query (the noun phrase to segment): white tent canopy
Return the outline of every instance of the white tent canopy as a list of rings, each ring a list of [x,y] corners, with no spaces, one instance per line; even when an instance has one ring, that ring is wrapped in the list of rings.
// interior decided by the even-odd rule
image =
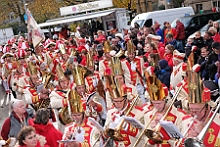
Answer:
[[[106,16],[110,14],[115,12],[115,9],[111,9],[111,10],[102,11],[91,13],[78,15],[69,17],[65,17],[51,20],[49,20],[44,23],[38,24],[39,27],[43,27],[55,25],[66,23],[74,22],[76,21],[90,19],[99,17]]]

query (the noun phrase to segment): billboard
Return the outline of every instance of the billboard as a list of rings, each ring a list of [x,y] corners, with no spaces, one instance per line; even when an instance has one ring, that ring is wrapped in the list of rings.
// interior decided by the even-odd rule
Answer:
[[[60,12],[61,16],[73,14],[89,11],[94,10],[105,8],[112,7],[113,5],[112,0],[101,0],[92,2],[87,3],[83,3],[78,5],[69,6],[65,7],[61,7],[60,10]]]

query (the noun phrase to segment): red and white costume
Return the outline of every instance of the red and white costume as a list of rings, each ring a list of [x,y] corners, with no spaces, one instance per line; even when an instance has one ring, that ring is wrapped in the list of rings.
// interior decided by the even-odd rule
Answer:
[[[120,134],[122,135],[123,139],[123,141],[114,141],[115,147],[133,147],[136,141],[140,134],[141,130],[140,130],[137,128],[136,128],[129,123],[125,123],[124,127],[121,129]],[[107,118],[105,124],[105,128],[107,128],[111,125],[112,127],[111,123],[113,124],[116,122],[120,122],[120,115],[122,115],[126,113],[126,109],[130,107],[130,104],[128,104],[126,108],[124,110],[120,111],[113,107],[113,108],[108,110],[107,114]],[[142,108],[138,107],[135,106],[129,114],[128,116],[133,118],[138,121],[143,122],[143,119],[144,113]],[[144,142],[144,140],[142,139],[139,144],[139,146],[143,146]],[[119,123],[116,123],[116,127],[117,125]]]
[[[185,131],[182,128],[182,120],[185,115],[185,112],[183,110],[179,109],[178,109],[173,106],[165,119],[165,121],[172,121],[175,126],[181,131]],[[172,140],[171,139],[167,132],[162,128],[161,127],[160,132],[163,137],[163,141],[162,144],[156,144],[151,140],[149,140],[148,144],[150,145],[154,145],[154,147],[171,147],[171,145],[168,141]],[[154,115],[154,114],[156,110],[154,108],[153,110],[145,114],[144,119],[145,124],[149,124],[149,123],[149,122]],[[153,129],[155,128],[151,128],[150,125],[149,125],[148,129]]]
[[[87,119],[89,118],[85,118],[80,126],[75,123],[74,122],[65,127],[64,135],[63,136],[63,140],[65,140],[69,139],[66,135],[67,132],[72,133],[72,134],[76,141],[77,142],[79,143],[80,147],[100,147],[100,144],[102,144],[102,141],[99,140],[100,133],[98,129]],[[62,147],[66,145],[61,145]],[[100,138],[102,138],[101,136]],[[81,131],[78,131],[79,130]],[[99,141],[96,141],[97,140]]]
[[[173,66],[173,70],[171,74],[170,82],[171,86],[173,89],[176,88],[177,84],[179,84],[181,82],[182,78],[183,75],[184,77],[184,72],[183,67],[182,67],[184,63],[183,60],[185,56],[185,54],[183,53],[181,53],[176,50],[173,52],[173,60],[177,60],[181,62],[177,65],[175,66]]]
[[[219,147],[220,145],[220,115],[217,113],[209,128],[204,137],[203,142],[204,146],[209,147]],[[193,120],[193,117],[190,115],[186,115],[188,116],[183,117],[183,130],[187,130],[187,129],[189,125]],[[191,128],[189,131],[195,127],[193,124]],[[190,137],[187,133],[186,137],[189,137]],[[210,115],[209,119],[211,117]],[[205,123],[204,125],[206,125]]]

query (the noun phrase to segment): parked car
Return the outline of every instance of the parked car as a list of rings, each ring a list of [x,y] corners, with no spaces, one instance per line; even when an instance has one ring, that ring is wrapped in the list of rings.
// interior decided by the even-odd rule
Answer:
[[[220,18],[220,12],[215,12],[217,13],[211,13],[199,14],[191,16],[189,16],[178,18],[176,19],[180,19],[180,21],[184,24],[186,36],[186,38],[192,34],[200,29],[207,24],[208,24],[209,19],[210,20],[214,20],[212,21],[219,20]],[[176,26],[176,20],[174,20],[171,25],[171,27],[175,28]]]
[[[202,38],[207,30],[208,24],[206,24],[206,25],[202,27],[199,31],[201,32],[201,33]],[[195,36],[195,32],[188,37],[189,38],[194,38]],[[220,20],[218,20],[219,25],[220,24]]]
[[[150,12],[138,14],[131,22],[131,26],[134,27],[134,24],[135,22],[139,24],[141,28],[142,27],[144,26],[148,27],[152,26],[156,20],[160,25],[161,23],[161,27],[163,27],[163,23],[166,21],[170,23],[174,21],[173,20],[179,17],[194,15],[195,14],[193,8],[191,7],[179,7],[181,8],[176,8],[163,10]]]

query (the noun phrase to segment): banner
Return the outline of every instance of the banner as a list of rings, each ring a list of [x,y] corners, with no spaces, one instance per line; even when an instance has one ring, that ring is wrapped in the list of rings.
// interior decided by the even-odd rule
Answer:
[[[37,24],[35,20],[28,9],[26,11],[27,19],[28,17],[27,24],[28,36],[28,40],[32,42],[33,44],[34,49],[41,41],[45,39],[44,33],[43,32]]]

